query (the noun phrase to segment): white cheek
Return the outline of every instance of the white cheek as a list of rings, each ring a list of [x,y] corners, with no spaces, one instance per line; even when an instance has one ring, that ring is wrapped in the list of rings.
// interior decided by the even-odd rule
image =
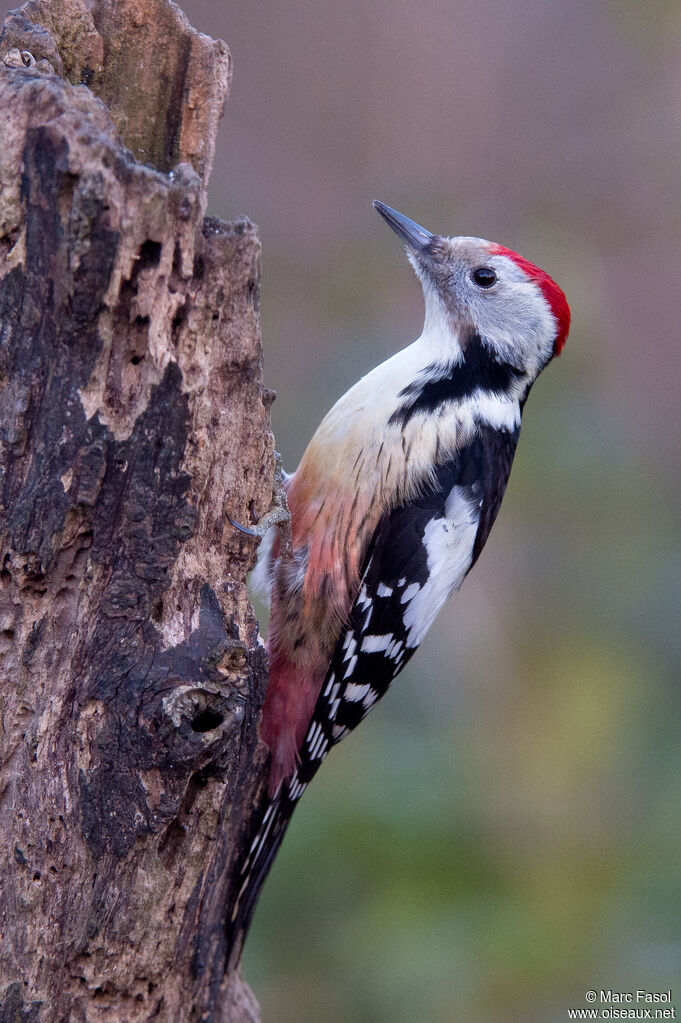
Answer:
[[[510,362],[522,366],[532,374],[536,374],[550,357],[556,330],[555,320],[548,304],[536,286],[526,281],[511,281],[493,294],[476,296],[472,302],[476,325],[483,335],[489,338],[501,355]]]

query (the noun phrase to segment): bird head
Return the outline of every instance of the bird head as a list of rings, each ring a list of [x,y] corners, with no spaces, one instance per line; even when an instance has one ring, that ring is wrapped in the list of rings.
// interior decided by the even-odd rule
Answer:
[[[521,370],[531,382],[553,357],[560,354],[569,331],[570,311],[563,291],[545,272],[511,250],[486,240],[473,237],[447,237],[434,234],[382,202],[375,200],[373,205],[402,241],[408,256],[422,285],[426,307],[424,334],[443,348],[442,356],[446,358],[448,345],[465,349],[466,338],[476,335],[502,359]]]

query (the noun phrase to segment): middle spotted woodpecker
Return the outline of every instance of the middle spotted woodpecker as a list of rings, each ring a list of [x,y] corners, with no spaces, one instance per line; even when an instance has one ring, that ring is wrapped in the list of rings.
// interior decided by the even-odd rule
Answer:
[[[282,550],[274,528],[263,542],[258,572],[270,596],[271,616],[268,644],[271,673],[259,731],[271,754],[269,786],[243,866],[232,922],[243,939],[258,893],[298,800],[333,745],[347,735],[380,699],[422,641],[447,597],[459,587],[482,551],[503,498],[518,439],[523,408],[533,382],[552,358],[560,353],[569,331],[570,311],[563,292],[546,273],[509,249],[474,237],[444,237],[432,233],[377,200],[374,206],[401,239],[424,292],[425,320],[422,334],[415,342],[366,375],[336,402],[315,433],[296,472],[283,481],[291,514],[292,550]]]

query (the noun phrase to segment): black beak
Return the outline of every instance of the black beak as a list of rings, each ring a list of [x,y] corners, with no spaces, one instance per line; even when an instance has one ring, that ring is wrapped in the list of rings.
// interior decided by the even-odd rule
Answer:
[[[381,215],[388,224],[410,250],[417,254],[423,254],[428,248],[436,236],[402,214],[378,200],[373,200],[373,206]]]

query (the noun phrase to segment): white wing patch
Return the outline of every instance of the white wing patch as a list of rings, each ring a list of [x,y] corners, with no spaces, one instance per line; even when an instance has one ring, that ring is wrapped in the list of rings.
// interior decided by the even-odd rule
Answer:
[[[393,641],[393,634],[384,634],[382,635],[368,635],[363,638],[361,648],[362,653],[373,653],[387,651]]]
[[[423,543],[427,553],[428,580],[413,593],[414,586],[408,586],[402,600],[411,594],[404,615],[404,623],[407,630],[407,646],[418,647],[450,593],[460,586],[471,563],[479,519],[479,505],[477,500],[471,501],[470,488],[453,486],[446,503],[444,517],[431,519],[424,530]]]
[[[358,702],[364,700],[370,690],[370,686],[368,683],[364,684],[348,683],[343,694],[343,699],[353,702]]]

